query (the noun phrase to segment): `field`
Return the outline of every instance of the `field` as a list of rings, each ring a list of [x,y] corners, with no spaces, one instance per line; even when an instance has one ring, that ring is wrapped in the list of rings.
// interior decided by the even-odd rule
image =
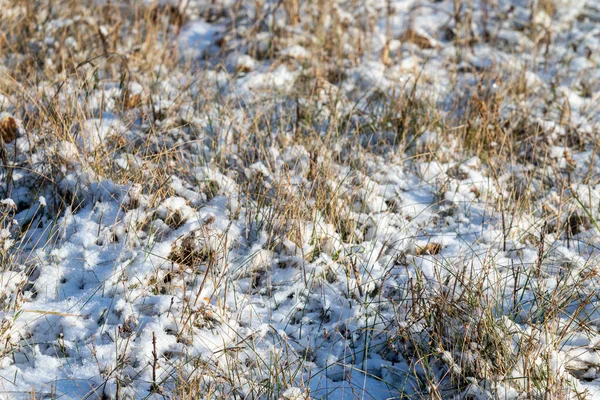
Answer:
[[[600,399],[600,2],[589,0],[0,0],[0,399]]]

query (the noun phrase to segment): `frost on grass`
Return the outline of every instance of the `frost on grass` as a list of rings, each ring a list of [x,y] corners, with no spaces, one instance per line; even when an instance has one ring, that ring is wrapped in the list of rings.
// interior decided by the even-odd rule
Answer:
[[[476,2],[396,0],[390,1],[235,1],[79,2],[33,7],[23,2],[4,0],[1,4],[0,76],[0,391],[5,398],[55,397],[78,398],[470,398],[591,398],[600,395],[598,264],[600,192],[598,147],[600,72],[600,9],[593,0]]]

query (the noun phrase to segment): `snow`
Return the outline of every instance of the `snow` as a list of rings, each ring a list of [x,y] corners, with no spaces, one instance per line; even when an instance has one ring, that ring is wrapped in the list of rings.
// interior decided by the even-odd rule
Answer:
[[[77,134],[80,150],[84,150],[88,152],[92,152],[96,150],[101,146],[105,145],[106,140],[110,137],[116,135],[120,135],[126,133],[127,129],[118,119],[111,115],[106,115],[101,118],[96,118],[85,121],[80,130]],[[68,158],[74,155],[73,150],[65,148],[64,153],[65,158]]]
[[[202,21],[194,21],[183,27],[178,39],[180,50],[184,56],[191,57],[201,58],[210,47],[214,45],[215,38],[219,31],[220,30],[213,25]]]
[[[225,377],[233,377],[240,397],[252,397],[256,382],[269,382],[280,399],[329,398],[380,399],[426,395],[425,379],[437,379],[442,397],[517,398],[524,395],[527,360],[518,354],[502,382],[475,376],[484,369],[485,339],[512,355],[531,342],[535,366],[600,399],[598,265],[600,188],[600,160],[596,147],[598,128],[598,29],[583,17],[594,12],[592,1],[553,1],[557,12],[531,11],[527,1],[508,0],[487,4],[496,44],[482,38],[483,3],[473,4],[471,27],[455,26],[453,1],[429,2],[402,0],[389,2],[372,0],[351,11],[340,1],[322,19],[325,38],[312,37],[301,25],[288,27],[275,2],[256,2],[275,14],[254,25],[254,5],[191,0],[171,3],[193,16],[179,29],[172,28],[176,49],[168,54],[189,70],[150,65],[152,81],[127,83],[103,81],[87,98],[69,83],[55,96],[66,105],[69,93],[93,110],[51,142],[43,132],[25,132],[22,124],[17,142],[6,146],[15,157],[14,190],[0,201],[0,258],[2,265],[0,344],[7,352],[0,361],[0,390],[5,398],[39,396],[74,398],[156,397],[154,378],[169,395],[179,377],[214,380],[226,396]],[[538,145],[496,165],[490,158],[511,141],[496,131],[487,148],[476,156],[450,133],[464,128],[452,126],[454,115],[449,105],[473,98],[499,104],[493,122],[507,131],[521,109],[530,113],[524,131],[539,129]],[[460,315],[435,316],[457,348],[450,348],[426,326],[440,302],[451,300],[464,307]],[[439,110],[439,126],[401,125],[408,107]],[[125,89],[143,98],[144,113],[121,113],[118,108]],[[491,318],[504,336],[473,339],[484,318]],[[540,32],[554,32],[547,56],[533,55]],[[472,45],[462,48],[445,38],[450,34],[476,36]],[[402,39],[409,22],[430,47]],[[548,314],[569,333],[560,338],[552,337]],[[323,71],[310,64],[325,51],[334,51]],[[57,20],[45,26],[49,33],[75,24],[74,20]],[[460,393],[453,389],[449,373],[466,376]],[[407,338],[429,345],[427,357],[416,352]],[[14,99],[0,94],[0,107],[16,111]],[[384,126],[377,126],[373,116],[380,110],[390,114]],[[560,310],[546,310],[544,300],[555,297]],[[77,53],[77,41],[70,35],[63,44]],[[327,130],[343,117],[345,129]],[[485,302],[495,305],[488,316],[481,312]],[[567,325],[569,314],[586,323]],[[372,30],[370,38],[360,36],[359,27]],[[96,29],[106,36],[111,30],[101,25]],[[593,49],[591,56],[572,45]],[[387,44],[388,62],[380,57]],[[583,143],[572,143],[576,131]],[[346,39],[331,46],[338,34]],[[475,113],[469,122],[482,123]]]

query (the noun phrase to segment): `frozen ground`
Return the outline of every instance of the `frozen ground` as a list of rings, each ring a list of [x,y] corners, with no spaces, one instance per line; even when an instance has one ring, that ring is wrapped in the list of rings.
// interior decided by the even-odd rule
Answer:
[[[27,40],[13,32],[1,37],[4,81],[0,94],[2,149],[0,221],[1,306],[0,343],[0,395],[6,398],[362,398],[600,398],[600,137],[600,6],[593,0],[503,0],[231,1],[93,2],[108,15],[47,8],[32,15],[21,2],[2,1],[3,24],[30,23],[37,28],[21,33]],[[33,70],[52,70],[28,81],[17,79],[33,48],[39,57]],[[117,21],[134,21],[133,9],[165,30],[156,32]]]

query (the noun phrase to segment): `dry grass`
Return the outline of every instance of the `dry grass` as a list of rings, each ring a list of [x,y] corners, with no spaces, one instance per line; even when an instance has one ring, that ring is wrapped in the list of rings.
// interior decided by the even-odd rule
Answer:
[[[593,302],[597,278],[593,264],[576,274],[566,266],[556,276],[550,272],[548,241],[597,228],[590,200],[577,198],[568,164],[564,169],[548,156],[553,140],[519,108],[507,113],[504,105],[535,95],[523,75],[502,76],[496,71],[468,71],[475,82],[447,111],[440,110],[438,99],[424,95],[421,71],[392,92],[366,91],[363,98],[343,99],[336,86],[371,50],[376,11],[367,8],[361,21],[352,20],[337,1],[238,2],[230,9],[222,9],[218,3],[201,11],[206,20],[227,18],[231,25],[219,43],[219,57],[242,51],[255,59],[303,70],[292,91],[246,107],[226,99],[208,83],[207,72],[180,61],[176,38],[192,11],[168,6],[70,1],[58,2],[7,0],[0,11],[0,59],[0,92],[9,102],[0,111],[8,113],[0,122],[0,153],[6,181],[2,198],[12,197],[20,184],[39,194],[53,193],[46,207],[33,213],[19,229],[10,224],[17,211],[0,204],[0,228],[11,235],[0,237],[0,264],[4,276],[12,272],[20,282],[0,298],[1,309],[17,314],[31,292],[36,275],[35,260],[27,258],[28,230],[38,227],[42,213],[56,222],[66,211],[75,213],[95,198],[89,183],[108,182],[133,188],[122,210],[138,209],[140,195],[149,198],[140,227],[149,237],[161,234],[156,211],[164,200],[176,194],[172,177],[178,177],[188,187],[200,187],[206,201],[229,194],[213,180],[197,181],[196,169],[209,166],[228,175],[237,186],[240,204],[230,210],[231,216],[244,218],[246,240],[266,234],[266,250],[297,258],[303,269],[323,254],[343,267],[345,276],[314,277],[304,269],[301,276],[307,292],[340,278],[348,282],[347,296],[360,304],[391,303],[397,319],[384,321],[386,329],[365,328],[364,336],[385,336],[385,347],[376,351],[388,360],[405,359],[419,385],[413,396],[441,399],[459,393],[485,391],[495,396],[506,383],[532,398],[570,398],[581,395],[569,374],[556,368],[558,350],[574,332],[592,332],[584,316]],[[372,212],[369,164],[378,159],[391,163],[465,160],[477,154],[500,193],[485,199],[500,209],[504,252],[517,239],[538,249],[537,264],[498,272],[492,256],[481,255],[479,270],[466,263],[462,270],[444,262],[443,244],[434,241],[397,256],[389,268],[405,264],[416,271],[394,295],[385,292],[386,279],[371,290],[361,279],[361,263],[344,249],[367,241],[378,227],[359,215]],[[311,355],[301,354],[276,330],[266,334],[275,345],[267,358],[258,350],[260,338],[239,336],[239,345],[208,361],[199,356],[156,355],[151,391],[172,398],[281,397],[290,386],[308,387],[301,374]],[[215,233],[211,221],[175,242],[169,260],[172,270],[158,269],[148,285],[155,294],[185,296],[177,336],[182,343],[193,338],[193,329],[209,326],[227,327],[224,302],[214,300],[233,283],[225,274],[230,248],[226,232]],[[396,38],[390,37],[380,57],[389,66],[403,56],[388,46],[395,39],[417,52],[437,50],[434,42],[410,28]],[[479,40],[496,41],[493,31],[488,38],[473,38],[467,9],[456,10],[453,45],[459,58]],[[124,353],[117,366],[103,377],[117,382],[116,398],[136,397],[127,382],[127,331],[115,345]],[[112,119],[122,121],[99,145],[88,145],[81,126],[92,118],[98,125]],[[5,320],[0,328],[3,356],[8,357],[19,344]],[[569,103],[558,97],[548,101],[547,107],[569,125]],[[295,145],[304,155],[280,167],[273,156],[274,149],[282,154]],[[416,259],[435,258],[437,276],[427,277],[415,267]],[[527,28],[543,54],[548,38],[534,20]],[[311,54],[305,60],[279,55],[292,44],[301,44]],[[517,164],[539,166],[543,176],[532,170],[516,176],[510,166]],[[565,140],[581,146],[590,144],[574,127]],[[161,222],[175,230],[186,221],[174,213]],[[552,0],[534,2],[550,17],[556,12]],[[448,182],[435,182],[441,194],[437,207],[443,207]],[[254,271],[249,291],[261,289],[261,272]],[[59,241],[58,229],[50,227],[47,247]],[[525,215],[539,219],[527,229],[518,223]],[[455,143],[456,154],[440,153],[443,143]],[[209,283],[216,291],[206,300],[198,296]],[[539,204],[544,195],[553,196],[554,202],[542,211]],[[199,235],[207,247],[196,248],[189,235]],[[18,138],[29,145],[23,149],[7,145]],[[556,281],[552,288],[537,284],[550,276]],[[438,137],[433,142],[420,140],[433,131]],[[238,67],[229,79],[250,72]],[[196,105],[194,116],[185,112],[189,103]],[[402,206],[390,201],[386,208],[395,211]],[[267,170],[251,168],[260,160]],[[344,5],[357,8],[360,2],[346,1]],[[550,221],[537,236],[542,220]],[[506,307],[506,298],[514,299],[513,307]],[[282,13],[286,24],[275,24]],[[18,204],[19,212],[31,204]],[[483,195],[473,188],[477,200]],[[250,294],[240,293],[240,302]]]

